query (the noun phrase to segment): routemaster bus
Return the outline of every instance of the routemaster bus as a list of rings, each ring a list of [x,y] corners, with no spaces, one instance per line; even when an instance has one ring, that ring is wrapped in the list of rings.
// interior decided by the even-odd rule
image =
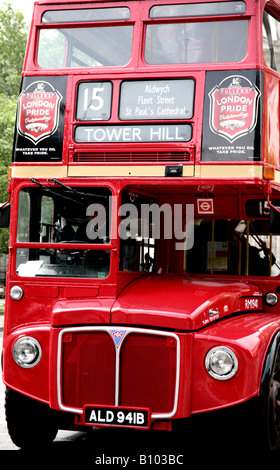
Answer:
[[[13,154],[9,174],[8,201],[1,206],[1,226],[9,221],[10,231],[3,347],[3,379],[6,386],[6,418],[11,439],[19,448],[54,440],[58,429],[83,429],[98,426],[170,431],[190,418],[208,412],[254,405],[255,429],[266,449],[280,449],[280,164],[279,160],[280,142],[280,4],[279,0],[121,0],[109,1],[39,0],[34,6],[18,104]]]

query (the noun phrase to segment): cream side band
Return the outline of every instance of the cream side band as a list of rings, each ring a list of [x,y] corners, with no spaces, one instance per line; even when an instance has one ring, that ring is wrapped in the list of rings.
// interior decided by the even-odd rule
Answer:
[[[21,166],[11,166],[11,178],[24,178],[29,177],[38,178],[93,177],[165,177],[165,165],[137,165],[132,166],[120,165],[86,165],[72,166],[62,165],[58,166],[38,165],[26,165]],[[263,165],[221,165],[217,164],[211,165],[206,164],[204,165],[183,165],[183,177],[218,178],[263,178]],[[280,183],[280,172],[275,171],[275,181]]]

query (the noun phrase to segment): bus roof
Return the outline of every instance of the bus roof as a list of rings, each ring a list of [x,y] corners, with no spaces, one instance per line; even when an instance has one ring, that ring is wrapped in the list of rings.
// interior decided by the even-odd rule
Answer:
[[[127,3],[127,0],[81,0],[83,1],[75,0],[38,0],[34,2],[34,5],[57,5],[58,8],[64,5],[70,6],[76,4],[82,5],[91,4],[105,3],[109,2],[111,3],[118,2]],[[280,8],[280,0],[256,0],[256,3],[268,3],[273,10],[274,4],[278,8]],[[202,3],[213,2],[218,1],[216,0],[187,0],[186,3]],[[180,3],[184,0],[169,0],[169,4],[176,3]],[[217,0],[221,2],[225,1],[229,1],[231,0]],[[167,0],[163,0],[164,4]],[[156,3],[159,0],[155,0]],[[144,1],[146,0],[141,0]]]
[[[94,3],[98,3],[111,2],[112,4],[112,0],[101,0],[103,1],[97,0],[83,0],[82,2],[78,0],[40,0],[33,3],[36,4],[40,4],[38,5],[47,4],[56,4],[58,7],[62,5],[63,4],[68,4],[66,5],[73,4],[83,4],[90,3],[90,4]],[[123,1],[121,0],[114,0],[113,3],[116,1]]]

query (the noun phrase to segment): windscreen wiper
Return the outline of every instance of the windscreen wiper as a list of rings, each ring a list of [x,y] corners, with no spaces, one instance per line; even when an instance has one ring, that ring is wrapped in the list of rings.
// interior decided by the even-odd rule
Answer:
[[[52,178],[52,182],[59,185],[64,188],[74,193],[79,196],[86,197],[92,197],[103,198],[108,199],[108,196],[104,195],[97,194],[84,192],[68,186],[64,184],[58,180],[54,178]]]
[[[30,178],[31,182],[35,183],[36,184],[41,187],[44,191],[61,198],[65,200],[68,200],[75,203],[83,206],[84,205],[83,202],[80,201],[70,197],[66,196],[63,194],[57,192],[41,184],[40,182],[33,178]]]

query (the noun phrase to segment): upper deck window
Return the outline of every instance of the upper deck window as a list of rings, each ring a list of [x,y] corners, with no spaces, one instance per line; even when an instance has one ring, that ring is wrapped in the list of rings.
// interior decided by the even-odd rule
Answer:
[[[229,18],[222,18],[218,21],[201,18],[207,16],[226,16],[241,15],[246,13],[246,3],[241,1],[202,3],[193,4],[159,5],[152,7],[150,11],[150,18],[157,19],[199,17],[200,21],[190,21],[186,19],[179,22],[172,22],[152,23],[147,25],[146,33],[145,56],[146,62],[150,64],[172,64],[234,62],[238,62],[244,59],[247,47],[248,22],[245,18],[241,20],[233,20]]]
[[[40,33],[38,55],[38,65],[43,68],[86,67],[115,66],[122,66],[127,64],[130,60],[131,54],[133,26],[109,26],[107,27],[96,27],[52,29],[41,30]]]
[[[81,22],[104,21],[108,21],[123,20],[130,19],[130,12],[129,8],[123,7],[118,7],[116,8],[108,8],[88,9],[66,10],[60,10],[48,11],[43,14],[42,18],[42,22],[49,23],[62,23]]]
[[[275,70],[280,71],[280,22],[267,12],[265,10],[263,17],[263,51],[266,64],[270,67]]]
[[[165,5],[155,6],[151,8],[150,13],[150,18],[165,18],[184,17],[205,16],[228,15],[237,15],[246,13],[246,4],[242,1],[235,1],[231,2],[220,2],[210,3],[188,4],[169,5]]]
[[[190,22],[151,24],[147,26],[145,50],[145,59],[148,64],[173,64],[232,62],[238,62],[244,59],[247,47],[248,20],[229,21],[212,21]]]
[[[106,21],[123,21],[130,18],[130,10],[127,8],[106,8],[100,9],[58,10],[44,12],[42,19],[42,23],[62,23],[66,25],[61,28],[42,28],[40,31],[37,64],[43,68],[71,68],[110,66],[124,66],[130,61],[131,53],[133,30],[133,26],[121,23],[108,25],[96,24],[81,26],[81,23],[99,22]],[[72,23],[77,23],[74,27]]]

